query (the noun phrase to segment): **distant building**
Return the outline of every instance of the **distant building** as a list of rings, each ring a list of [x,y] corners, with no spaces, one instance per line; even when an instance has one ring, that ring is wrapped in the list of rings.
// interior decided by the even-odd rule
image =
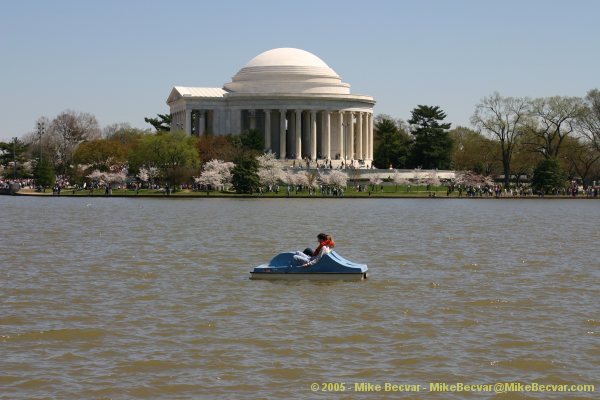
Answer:
[[[167,100],[172,118],[172,127],[197,136],[205,133],[220,134],[237,134],[250,129],[257,129],[264,134],[265,149],[274,152],[279,159],[361,160],[371,162],[373,158],[373,113],[374,99],[370,96],[350,94],[350,84],[342,82],[336,72],[317,56],[303,50],[291,48],[277,48],[260,54],[247,63],[223,88],[174,87]]]

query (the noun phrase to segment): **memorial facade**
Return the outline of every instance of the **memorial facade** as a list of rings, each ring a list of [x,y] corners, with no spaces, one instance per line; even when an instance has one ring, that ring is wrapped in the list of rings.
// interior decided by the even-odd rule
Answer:
[[[249,62],[222,88],[174,87],[167,100],[172,118],[172,129],[181,130],[193,135],[212,134],[238,134],[249,129],[258,129],[264,136],[265,151],[271,151],[280,159],[299,159],[371,162],[373,158],[373,108],[375,101],[371,96],[351,94],[349,84],[343,82],[336,72],[317,56],[303,50],[291,48],[278,48],[261,53]]]

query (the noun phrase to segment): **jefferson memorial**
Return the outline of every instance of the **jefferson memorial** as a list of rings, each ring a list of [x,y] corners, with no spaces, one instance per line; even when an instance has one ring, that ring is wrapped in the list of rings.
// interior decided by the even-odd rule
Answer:
[[[172,118],[172,127],[192,135],[213,134],[236,134],[255,128],[264,134],[265,150],[273,152],[279,159],[333,160],[362,163],[373,162],[373,97],[350,93],[350,85],[342,81],[339,75],[322,60],[310,52],[293,48],[278,48],[261,53],[248,62],[223,88],[188,87],[174,86],[167,100]]]

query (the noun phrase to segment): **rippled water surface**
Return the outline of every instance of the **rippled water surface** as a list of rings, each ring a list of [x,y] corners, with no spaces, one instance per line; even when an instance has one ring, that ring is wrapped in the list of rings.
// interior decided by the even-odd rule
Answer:
[[[94,198],[28,198],[0,196],[0,399],[243,398],[406,398],[397,393],[311,392],[313,382],[419,384],[428,389],[430,382],[494,383],[501,381],[596,384],[596,393],[577,393],[578,398],[596,398],[600,389],[600,260],[599,241],[600,202],[581,200],[526,200],[192,199],[186,200]],[[270,282],[249,280],[249,270],[280,252],[314,246],[319,231],[332,232],[341,256],[370,265],[370,278],[362,282]],[[522,398],[564,398],[569,395],[529,394]],[[442,398],[426,391],[410,395],[419,398]],[[446,393],[443,398],[464,398],[467,394]],[[492,398],[494,393],[478,393],[467,397]]]

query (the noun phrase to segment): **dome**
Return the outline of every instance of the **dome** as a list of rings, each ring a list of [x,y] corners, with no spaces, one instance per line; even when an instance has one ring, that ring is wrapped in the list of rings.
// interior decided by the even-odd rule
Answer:
[[[325,62],[315,55],[304,50],[293,48],[277,48],[262,53],[255,57],[246,64],[244,68],[251,67],[291,66],[298,66],[329,69],[331,74],[338,76]]]
[[[349,89],[350,85],[343,83],[337,73],[332,69],[321,59],[315,55],[304,50],[293,48],[277,48],[262,53],[252,59],[233,77],[231,82],[224,85],[224,89],[234,95],[238,93],[270,94],[350,94]]]

